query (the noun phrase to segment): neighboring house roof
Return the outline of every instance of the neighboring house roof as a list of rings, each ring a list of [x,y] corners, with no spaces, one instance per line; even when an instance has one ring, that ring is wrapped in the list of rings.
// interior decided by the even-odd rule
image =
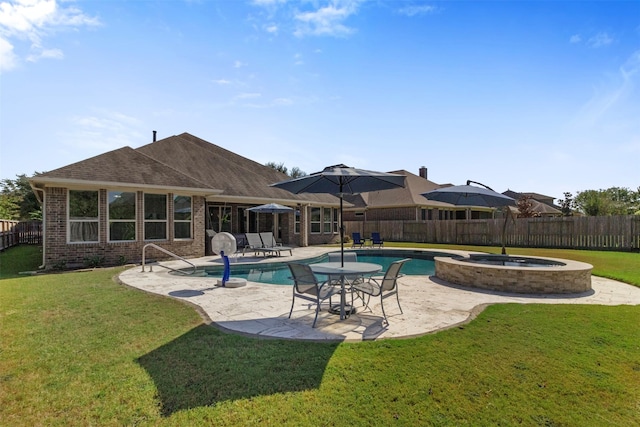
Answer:
[[[420,206],[427,208],[429,207],[440,208],[451,208],[455,206],[451,204],[429,200],[420,194],[442,187],[441,186],[429,180],[404,170],[399,170],[390,172],[391,173],[405,175],[405,187],[403,187],[388,190],[363,193],[358,195],[346,195],[343,197],[355,206],[344,210],[356,210],[380,208]]]
[[[518,199],[524,196],[530,197],[535,200],[542,203],[546,204],[555,208],[558,207],[553,203],[554,199],[553,197],[540,194],[541,193],[529,192],[516,192],[511,190],[508,190],[502,193],[503,194],[513,198],[517,200]]]
[[[48,172],[33,177],[31,181],[36,186],[60,184],[91,185],[109,185],[146,188],[189,189],[206,195],[213,199],[232,202],[261,203],[268,200],[286,204],[303,202],[328,206],[339,204],[339,198],[328,194],[295,194],[268,186],[273,183],[289,179],[287,175],[224,149],[187,133],[183,133],[150,143],[136,149],[125,147]]]
[[[516,200],[516,201],[523,197],[531,197],[532,211],[544,215],[559,215],[563,212],[558,207],[552,204],[553,198],[549,196],[542,195],[538,193],[533,193],[529,192],[525,193],[519,193],[511,190],[508,190],[502,193]],[[517,207],[512,207],[512,211],[518,212]]]

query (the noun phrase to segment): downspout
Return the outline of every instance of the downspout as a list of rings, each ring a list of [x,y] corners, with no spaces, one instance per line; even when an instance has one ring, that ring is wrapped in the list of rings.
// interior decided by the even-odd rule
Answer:
[[[45,246],[46,238],[46,211],[47,213],[46,204],[46,197],[44,189],[42,192],[42,264],[37,269],[44,269],[46,265],[45,258],[46,260],[46,244]]]

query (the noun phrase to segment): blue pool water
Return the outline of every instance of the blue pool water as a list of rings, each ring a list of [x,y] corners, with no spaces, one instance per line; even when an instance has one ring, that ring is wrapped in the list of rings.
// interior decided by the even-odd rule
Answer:
[[[382,274],[392,262],[406,258],[412,258],[402,268],[401,273],[407,275],[435,275],[435,264],[433,258],[437,256],[451,256],[451,254],[426,251],[400,250],[379,250],[367,250],[365,251],[356,251],[358,258],[358,262],[367,262],[382,265]],[[231,278],[241,278],[255,282],[282,285],[292,285],[291,274],[285,260],[281,262],[254,264],[237,264],[231,263]],[[195,275],[216,278],[221,278],[223,271],[223,266],[208,266],[199,268]],[[295,261],[309,264],[328,261],[328,256],[324,255],[316,258]]]

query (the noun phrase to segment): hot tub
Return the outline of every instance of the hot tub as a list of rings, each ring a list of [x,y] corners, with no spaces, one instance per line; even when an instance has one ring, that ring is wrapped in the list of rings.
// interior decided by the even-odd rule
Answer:
[[[499,291],[532,294],[563,294],[587,292],[591,290],[591,277],[592,265],[576,261],[542,257],[527,257],[503,255],[479,254],[474,254],[467,257],[435,257],[435,264],[436,277],[451,283],[468,287]]]

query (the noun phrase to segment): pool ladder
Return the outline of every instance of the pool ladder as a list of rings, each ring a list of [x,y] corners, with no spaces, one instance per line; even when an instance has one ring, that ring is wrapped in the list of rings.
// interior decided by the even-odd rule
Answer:
[[[196,266],[192,263],[184,258],[177,255],[153,243],[149,243],[144,246],[142,252],[142,272],[145,272],[146,259],[145,254],[147,247],[151,247],[156,249],[166,254],[184,262],[188,264],[192,267],[192,270],[188,272],[182,270],[160,265],[163,267],[181,274],[188,275],[194,274],[196,270]],[[152,264],[149,264],[149,272],[152,272]]]

